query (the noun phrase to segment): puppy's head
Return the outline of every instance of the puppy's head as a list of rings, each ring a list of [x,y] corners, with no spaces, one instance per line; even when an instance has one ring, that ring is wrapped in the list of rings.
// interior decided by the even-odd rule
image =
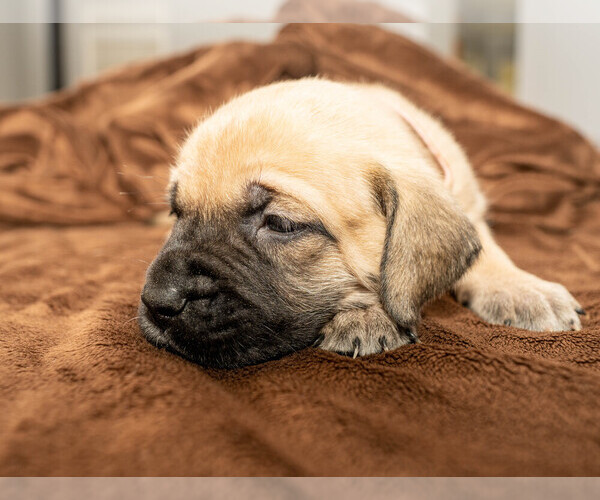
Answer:
[[[361,99],[360,89],[318,79],[271,85],[234,99],[200,124],[185,143],[172,174],[169,199],[177,219],[168,240],[149,268],[140,306],[140,324],[148,340],[202,364],[221,367],[242,366],[276,358],[311,345],[325,324],[341,310],[381,303],[390,316],[402,327],[413,328],[424,302],[448,289],[470,264],[479,247],[472,226],[444,193],[440,182],[411,165],[411,158],[397,158],[390,141],[398,140],[398,131],[388,130],[393,122]],[[387,162],[407,162],[404,174],[392,173]]]

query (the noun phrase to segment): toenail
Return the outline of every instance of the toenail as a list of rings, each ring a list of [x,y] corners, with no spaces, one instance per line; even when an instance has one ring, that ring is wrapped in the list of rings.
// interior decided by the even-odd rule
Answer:
[[[379,343],[383,351],[388,351],[389,349],[388,347],[386,338],[382,336],[382,337],[379,338]]]
[[[414,332],[409,328],[405,328],[404,331],[405,335],[409,338],[409,343],[414,344],[415,344],[419,341],[418,337],[415,332]]]
[[[361,343],[360,339],[357,337],[355,337],[355,339],[353,341],[354,351],[353,356],[354,360],[358,355],[359,350]]]

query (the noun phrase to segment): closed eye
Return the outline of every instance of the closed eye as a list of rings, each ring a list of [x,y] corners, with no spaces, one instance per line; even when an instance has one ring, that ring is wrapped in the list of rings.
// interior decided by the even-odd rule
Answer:
[[[296,233],[306,229],[307,225],[305,224],[295,222],[287,218],[281,216],[275,215],[267,215],[265,219],[264,225],[268,230],[273,231],[279,233]]]

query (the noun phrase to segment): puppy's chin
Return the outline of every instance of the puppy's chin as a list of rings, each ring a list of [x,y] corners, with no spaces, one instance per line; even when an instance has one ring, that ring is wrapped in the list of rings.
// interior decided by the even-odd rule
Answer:
[[[163,330],[154,322],[146,306],[140,301],[138,319],[141,330],[148,341],[155,346],[169,351],[197,364],[211,368],[230,369],[257,364],[277,359],[312,345],[318,336],[318,331],[310,331],[299,328],[289,329],[280,324],[278,329],[250,324],[238,329],[229,329],[218,334],[206,332],[181,331],[182,326],[175,325]]]

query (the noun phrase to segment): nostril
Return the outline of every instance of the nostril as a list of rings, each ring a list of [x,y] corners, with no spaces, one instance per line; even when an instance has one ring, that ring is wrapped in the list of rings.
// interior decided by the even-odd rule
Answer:
[[[183,298],[183,301],[179,304],[175,304],[161,305],[153,309],[153,313],[166,317],[173,317],[181,313],[187,304],[187,300]]]
[[[168,320],[180,314],[185,308],[188,301],[186,297],[182,297],[175,289],[158,289],[151,287],[145,287],[141,296],[141,300],[147,308],[151,315],[156,319],[163,319]]]

